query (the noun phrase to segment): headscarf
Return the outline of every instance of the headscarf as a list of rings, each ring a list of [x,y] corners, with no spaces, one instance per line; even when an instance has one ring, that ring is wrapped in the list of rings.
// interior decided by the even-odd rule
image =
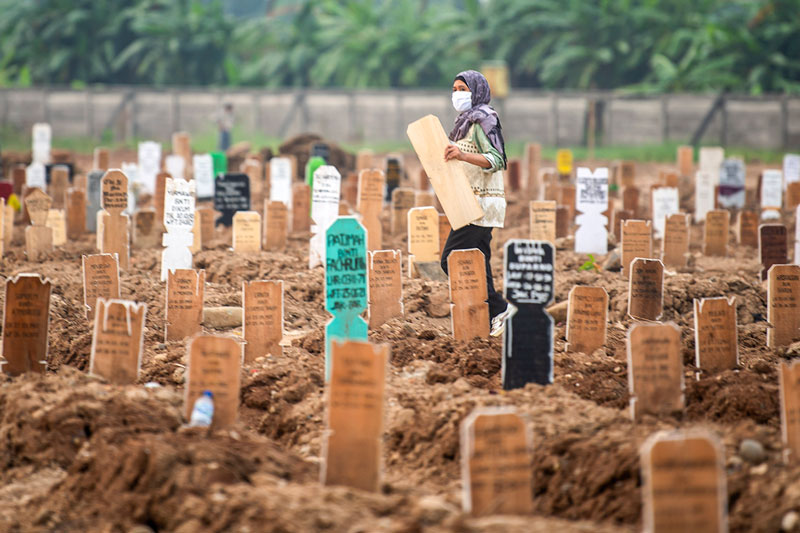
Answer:
[[[490,88],[487,80],[482,74],[474,70],[467,70],[458,74],[455,79],[462,79],[471,92],[472,108],[459,114],[449,135],[449,140],[456,141],[464,138],[473,123],[478,123],[486,134],[492,146],[502,154],[505,167],[506,157],[501,125],[497,113],[489,104],[491,97]]]

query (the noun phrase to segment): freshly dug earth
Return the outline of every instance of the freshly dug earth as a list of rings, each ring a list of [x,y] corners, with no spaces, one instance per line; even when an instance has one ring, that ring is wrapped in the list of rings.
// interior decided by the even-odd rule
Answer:
[[[206,306],[241,306],[241,282],[256,279],[284,279],[286,336],[283,353],[262,358],[242,370],[240,420],[234,430],[214,433],[183,427],[182,403],[186,356],[185,342],[164,342],[164,285],[159,282],[160,250],[133,250],[132,267],[121,278],[122,297],[148,304],[140,385],[115,387],[87,374],[92,330],[83,314],[80,256],[96,252],[91,235],[51,253],[43,263],[27,263],[21,245],[23,227],[17,227],[16,242],[1,260],[5,276],[34,271],[53,280],[48,374],[0,378],[0,531],[176,531],[361,531],[412,532],[635,531],[641,527],[640,444],[655,431],[702,426],[717,433],[724,446],[731,531],[776,531],[788,511],[800,511],[800,467],[782,463],[776,362],[800,355],[800,345],[784,349],[766,349],[766,288],[758,281],[756,250],[732,245],[729,258],[707,258],[700,253],[701,227],[692,228],[692,267],[665,275],[664,319],[681,327],[686,381],[686,410],[678,415],[630,420],[625,335],[632,322],[626,315],[627,285],[617,272],[577,270],[586,258],[570,252],[571,240],[558,242],[555,302],[562,302],[575,284],[604,286],[610,295],[607,346],[591,354],[565,352],[565,324],[560,320],[555,327],[555,384],[501,391],[501,339],[453,340],[446,311],[447,283],[404,278],[405,315],[370,331],[370,341],[390,344],[391,358],[387,374],[383,484],[376,495],[340,487],[322,487],[318,482],[325,418],[323,327],[330,317],[324,310],[323,271],[305,269],[309,235],[293,235],[284,253],[232,254],[229,231],[220,230],[209,248],[195,255],[195,267],[207,270]],[[472,518],[461,513],[459,425],[476,406],[514,406],[532,427],[534,516]],[[736,296],[741,367],[711,376],[694,367],[692,298]],[[528,236],[525,199],[511,195],[506,228],[494,232],[492,268],[501,287],[502,245],[508,238]],[[767,451],[763,464],[750,464],[738,456],[739,443],[747,437],[760,441]],[[406,250],[405,236],[389,236],[385,219],[385,247]],[[640,176],[656,175],[656,165],[639,165]],[[223,328],[209,332],[241,336],[241,328]],[[161,387],[143,388],[144,382],[157,382]]]

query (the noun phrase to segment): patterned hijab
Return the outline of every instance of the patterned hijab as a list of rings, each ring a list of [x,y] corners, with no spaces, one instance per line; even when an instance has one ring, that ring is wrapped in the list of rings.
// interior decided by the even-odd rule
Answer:
[[[455,79],[461,79],[471,91],[473,107],[459,114],[449,135],[450,140],[457,141],[464,138],[473,123],[478,123],[486,134],[491,144],[502,154],[505,166],[506,158],[501,125],[497,113],[489,104],[491,97],[489,84],[485,77],[480,73],[474,70],[467,70],[458,74]]]

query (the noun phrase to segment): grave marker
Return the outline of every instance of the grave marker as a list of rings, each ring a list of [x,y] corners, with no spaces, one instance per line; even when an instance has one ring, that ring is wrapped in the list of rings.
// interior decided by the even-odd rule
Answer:
[[[537,143],[527,143],[525,151],[525,161],[527,170],[526,177],[526,188],[528,192],[528,196],[534,198],[539,198],[541,194],[542,184],[539,178],[539,170],[541,167],[541,144]]]
[[[695,219],[698,221],[704,221],[707,213],[715,209],[715,205],[716,175],[706,171],[697,171],[695,175]]]
[[[664,268],[661,261],[656,259],[635,258],[630,265],[630,276],[628,300],[628,315],[635,319],[654,321],[661,317],[663,310],[663,282]]]
[[[504,390],[520,388],[531,382],[546,385],[553,382],[553,319],[545,309],[553,299],[554,289],[554,245],[548,242],[518,239],[509,239],[504,246],[504,280],[503,289],[505,299],[517,307],[517,312],[506,322],[506,330],[503,336],[502,383]]]
[[[576,204],[576,187],[573,185],[561,185],[559,188],[559,204],[566,207],[568,210],[568,224],[571,226],[575,218]]]
[[[190,137],[189,132],[181,131],[172,133],[172,147],[173,153],[183,158],[187,166],[191,160],[192,154],[190,143]]]
[[[322,165],[315,171],[311,203],[311,217],[314,221],[309,251],[309,269],[325,264],[326,252],[326,233],[329,227],[337,218],[339,210],[341,176],[335,167],[327,165]]]
[[[165,171],[174,179],[185,179],[186,161],[183,157],[173,154],[165,156],[164,163]]]
[[[155,193],[156,187],[155,188],[156,177],[161,169],[162,148],[160,143],[152,141],[139,142],[137,156],[140,180],[143,185],[146,192]]]
[[[446,215],[439,213],[439,236],[440,246],[439,250],[440,258],[443,253],[445,245],[450,234],[452,229]]]
[[[438,119],[432,115],[427,116],[409,125],[407,133],[424,169],[428,176],[445,213],[454,229],[458,229],[482,217],[483,212],[474,195],[462,166],[462,162],[452,160],[444,161],[442,154],[450,143]]]
[[[800,203],[800,181],[798,182],[793,182],[788,184],[786,188],[786,209],[794,210]]]
[[[380,216],[383,209],[383,191],[385,184],[384,174],[379,169],[361,170],[358,179],[358,196],[357,209],[362,218],[362,223],[367,230],[368,250],[380,250],[382,243],[382,227]]]
[[[409,210],[407,215],[408,225],[408,272],[410,277],[415,277],[416,269],[416,263],[431,262],[439,262],[439,250],[440,246],[439,235],[439,215],[434,207],[416,207]]]
[[[323,446],[324,458],[321,470],[321,482],[326,485],[342,485],[373,492],[378,490],[381,474],[383,420],[386,368],[389,355],[388,345],[373,345],[369,343],[349,341],[342,343],[335,341],[332,347],[332,368],[331,379],[327,389],[327,429]]]
[[[6,279],[2,337],[2,354],[6,361],[0,363],[3,372],[15,376],[28,372],[45,373],[48,349],[49,315],[51,288],[51,281],[36,274],[19,274]]]
[[[204,248],[208,246],[215,236],[215,218],[216,214],[212,207],[200,207],[195,210],[195,217],[199,216],[200,231],[201,237],[201,246]],[[193,231],[195,226],[193,224]]]
[[[648,221],[630,219],[622,221],[621,231],[622,235],[621,242],[621,265],[623,278],[630,278],[630,263],[637,257],[646,258],[652,258],[652,252],[651,223]]]
[[[265,201],[265,226],[264,230],[265,236],[265,244],[264,249],[269,251],[282,250],[286,248],[288,233],[289,213],[286,204],[278,200]]]
[[[665,266],[677,268],[681,268],[686,267],[688,258],[689,248],[689,240],[690,224],[689,215],[682,213],[676,213],[671,215],[666,219],[664,238],[662,242],[662,260]]]
[[[669,187],[654,187],[651,192],[653,229],[656,239],[663,239],[664,231],[667,217],[680,211],[678,188]]]
[[[193,175],[196,186],[196,190],[197,198],[201,200],[209,200],[214,198],[215,194],[215,180],[213,164],[213,160],[210,154],[199,154],[192,157]]]
[[[698,170],[701,171],[706,172],[714,176],[715,186],[720,175],[720,169],[724,160],[724,149],[720,147],[701,147],[699,150],[699,157]]]
[[[757,212],[745,210],[741,210],[738,214],[737,221],[737,240],[740,245],[749,246],[754,248],[758,248],[759,222],[759,217]]]
[[[506,178],[510,192],[518,192],[521,186],[521,167],[520,160],[516,158],[512,158],[507,160],[507,167]]]
[[[44,163],[34,162],[27,167],[26,172],[25,185],[28,189],[39,188],[45,190],[47,186],[46,181],[46,171]]]
[[[311,194],[310,187],[304,183],[294,183],[292,190],[292,232],[296,233],[301,232],[308,232],[310,229],[310,210]]]
[[[285,204],[288,209],[292,206],[293,189],[292,180],[292,162],[290,158],[286,157],[273,157],[269,162],[270,191],[269,201],[279,201]]]
[[[603,347],[606,341],[608,300],[608,295],[604,287],[578,286],[573,286],[569,293],[569,299],[566,329],[567,350],[573,352],[580,352],[591,354],[596,350]]]
[[[165,320],[165,341],[181,340],[201,331],[204,296],[205,270],[196,271],[191,269],[176,269],[168,271]]]
[[[613,213],[613,230],[616,240],[621,243],[621,227],[624,220],[632,219],[634,215],[630,211],[618,209],[615,209]]]
[[[250,182],[251,204],[256,206],[263,205],[265,180],[264,179],[264,170],[260,161],[252,158],[247,158],[240,166],[240,171],[248,176]]]
[[[718,203],[720,208],[743,208],[745,204],[745,166],[743,160],[731,158],[724,160],[720,169],[719,178]]]
[[[588,168],[580,166],[577,170],[576,185],[576,210],[582,213],[576,217],[577,228],[575,234],[575,253],[606,255],[608,249],[608,239],[607,230],[608,218],[602,213],[608,209],[608,168],[598,168],[593,172]]]
[[[639,199],[640,193],[638,188],[634,186],[628,186],[623,188],[622,196],[623,202],[623,209],[632,213],[635,218],[639,211]]]
[[[693,146],[685,146],[679,146],[677,150],[677,162],[679,173],[682,177],[690,177],[693,169],[693,164],[694,150]]]
[[[233,223],[233,216],[238,211],[250,211],[251,207],[250,198],[250,179],[245,173],[225,173],[217,176],[215,180],[214,201],[214,209],[220,212],[221,216],[217,220],[215,225],[223,225],[227,227],[231,227]]]
[[[166,189],[166,183],[167,179],[172,179],[172,176],[167,172],[159,172],[156,176],[155,189],[154,204],[156,211],[156,216],[159,224],[163,224],[164,216],[164,208]]]
[[[791,362],[780,361],[778,364],[779,376],[782,440],[784,447],[784,461],[791,463],[796,463],[800,457],[800,362],[795,360]]]
[[[768,272],[767,303],[767,322],[772,326],[767,329],[767,346],[771,348],[787,346],[800,339],[800,265],[773,265]]]
[[[113,384],[118,385],[132,384],[137,381],[141,364],[143,341],[143,330],[147,304],[115,299],[107,300],[101,298],[97,300],[97,313],[95,318],[91,348],[89,373],[101,376]]]
[[[11,246],[14,232],[14,218],[16,211],[14,205],[9,205],[3,200],[3,241],[4,249],[7,249]]]
[[[639,419],[643,413],[658,414],[667,414],[682,410],[684,406],[684,386],[680,328],[672,322],[666,323],[633,323],[627,333],[628,381],[629,385],[631,416],[635,419]]]
[[[67,234],[65,214],[64,209],[49,209],[47,217],[46,226],[50,228],[52,232],[52,246],[63,246],[67,240]]]
[[[787,189],[791,183],[800,182],[800,154],[785,154],[783,160],[783,165],[784,185]]]
[[[129,217],[123,213],[128,207],[128,179],[123,172],[116,170],[110,170],[103,176],[101,184],[102,190],[101,203],[103,210],[98,217],[102,224],[102,228],[98,228],[98,234],[101,253],[117,253],[121,269],[127,269],[129,265]]]
[[[530,229],[529,236],[531,240],[540,240],[555,243],[556,235],[556,213],[557,205],[555,201],[531,201],[529,205],[529,211]]]
[[[718,441],[711,433],[701,430],[694,430],[690,432],[659,432],[652,436],[643,444],[641,452],[644,531],[657,533],[671,531],[723,533],[728,531],[726,511],[727,493],[723,465],[723,455]]]
[[[281,356],[283,352],[280,343],[283,337],[284,311],[283,284],[282,280],[275,281],[264,280],[260,281],[243,281],[242,286],[243,318],[244,360],[246,364],[253,363],[257,358],[270,354],[274,356]]]
[[[261,218],[258,212],[252,211],[238,211],[233,217],[233,251],[236,253],[254,253],[261,251]]]
[[[697,367],[712,373],[735,368],[739,365],[738,350],[737,313],[734,297],[708,298],[694,299],[695,359]]]
[[[783,206],[783,176],[781,170],[767,169],[762,172],[760,187],[761,219],[771,219],[780,218],[780,212]]]
[[[393,191],[400,185],[402,171],[400,165],[399,159],[395,157],[388,157],[386,161],[386,199],[391,200]],[[412,123],[408,129],[411,130]],[[412,139],[412,145],[415,145]]]
[[[451,302],[451,321],[453,336],[456,340],[470,340],[474,337],[488,338],[489,332],[489,313],[484,254],[479,250],[474,248],[466,250],[453,250],[447,258],[450,296]]]
[[[236,423],[238,416],[243,349],[241,343],[232,337],[208,335],[196,335],[189,342],[187,348],[187,358],[186,383],[184,397],[184,416],[189,421],[195,401],[207,390],[213,392],[214,412],[211,430],[230,428]]]
[[[762,266],[761,273],[761,279],[762,281],[767,279],[769,268],[775,264],[789,264],[788,255],[787,230],[786,226],[779,224],[762,224],[759,228],[759,255]]]
[[[712,210],[707,213],[704,228],[704,248],[703,253],[708,256],[717,256],[726,257],[729,229],[729,222],[730,212],[726,210]]]
[[[556,209],[556,238],[563,238],[568,237],[571,224],[570,210],[568,206],[558,205]]]
[[[110,153],[108,149],[103,147],[95,147],[93,151],[93,170],[98,170],[105,171],[109,170],[110,166]]]
[[[166,281],[168,270],[179,269],[191,269],[193,264],[193,257],[190,248],[193,244],[192,230],[194,226],[195,202],[195,180],[190,181],[167,178],[165,189],[164,218],[164,226],[166,230],[162,237],[162,245],[166,247],[162,250],[161,280]]]
[[[533,512],[533,473],[529,434],[522,419],[512,407],[480,407],[473,410],[460,426],[463,506],[464,512],[477,516],[521,514],[526,515]]]
[[[159,246],[162,238],[161,225],[157,222],[155,209],[149,208],[135,212],[133,226],[132,245],[138,249],[154,248]]]
[[[52,168],[50,184],[48,188],[49,194],[53,200],[53,209],[65,209],[66,203],[66,194],[69,187],[69,167],[62,165],[57,165]]]
[[[795,231],[794,254],[794,264],[800,264],[800,205],[795,210]],[[13,220],[7,223],[6,228],[13,228]],[[7,212],[9,209],[7,206],[6,208]]]
[[[26,185],[26,181],[27,167],[22,164],[16,164],[12,169],[12,173],[11,178],[13,189],[13,193],[19,197],[23,196],[22,195],[23,189]]]
[[[357,152],[356,157],[356,171],[360,174],[364,170],[370,169],[374,168],[375,164],[374,160],[375,156],[373,151],[369,149],[362,149]]]
[[[345,341],[350,340],[367,341],[368,323],[360,316],[368,307],[368,293],[366,239],[366,231],[355,217],[340,217],[329,226],[325,234],[326,240],[326,249],[325,278],[326,310],[334,316],[326,325],[326,381],[330,376],[330,364],[331,344],[333,340]],[[321,174],[315,173],[315,183]]]
[[[633,161],[622,161],[619,166],[620,176],[620,186],[624,188],[631,187],[635,187],[636,175],[636,163]]]
[[[25,199],[25,205],[31,221],[31,225],[25,228],[25,233],[26,253],[29,261],[36,262],[43,260],[46,253],[52,251],[53,247],[53,230],[46,225],[48,215],[52,201],[41,189],[36,188],[31,190]]]
[[[396,189],[392,192],[391,199],[391,233],[394,235],[401,235],[407,230],[408,212],[414,207],[415,199],[415,194],[412,188],[401,187]]]
[[[50,124],[46,123],[35,123],[32,128],[32,160],[37,163],[46,164],[51,162],[51,150],[52,132]]]
[[[369,329],[375,329],[392,318],[403,316],[401,252],[400,250],[377,250],[368,252],[369,309]]]
[[[84,291],[84,307],[87,319],[91,322],[94,318],[97,299],[111,300],[120,298],[119,266],[116,254],[102,254],[82,255],[82,264]]]
[[[415,207],[422,207],[435,206],[435,197],[433,193],[426,191],[415,191]]]

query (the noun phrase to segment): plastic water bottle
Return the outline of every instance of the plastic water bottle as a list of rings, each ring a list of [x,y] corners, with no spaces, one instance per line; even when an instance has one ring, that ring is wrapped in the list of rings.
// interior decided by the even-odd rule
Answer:
[[[195,401],[191,415],[189,426],[192,427],[207,427],[211,425],[214,413],[213,393],[207,390]]]

